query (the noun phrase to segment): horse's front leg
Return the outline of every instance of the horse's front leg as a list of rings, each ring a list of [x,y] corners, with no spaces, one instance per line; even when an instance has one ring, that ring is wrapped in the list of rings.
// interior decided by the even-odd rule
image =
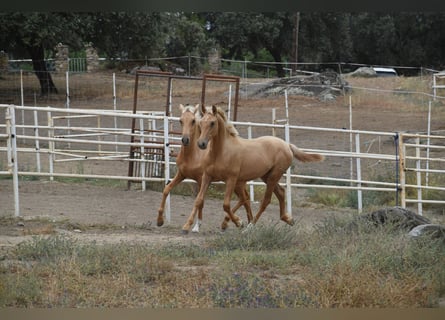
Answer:
[[[226,188],[223,207],[224,210],[237,227],[242,227],[243,223],[241,219],[236,215],[235,215],[231,209],[230,204],[232,194],[236,186],[236,180],[231,179],[233,180],[227,180],[226,183]]]
[[[164,215],[163,217],[166,200],[169,194],[173,188],[185,179],[185,177],[178,170],[178,172],[173,179],[173,180],[166,185],[163,191],[163,194],[160,206],[158,210],[157,225],[158,226],[162,226],[164,223]]]
[[[205,194],[210,185],[211,181],[211,179],[208,175],[204,173],[201,184],[199,193],[198,194],[195,200],[193,209],[187,221],[182,228],[182,232],[186,234],[188,233],[195,219],[196,214],[203,211],[202,210],[204,205],[204,200]]]
[[[202,223],[202,209],[198,211],[198,216],[194,225],[192,229],[192,232],[195,233],[199,233],[199,230]],[[200,188],[202,181],[201,181],[202,179],[197,180],[198,190],[200,190]]]

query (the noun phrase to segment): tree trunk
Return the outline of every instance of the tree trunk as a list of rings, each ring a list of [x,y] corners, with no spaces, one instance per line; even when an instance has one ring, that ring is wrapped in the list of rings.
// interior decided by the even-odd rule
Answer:
[[[57,89],[52,79],[51,74],[47,71],[46,64],[44,58],[44,48],[40,44],[36,46],[28,47],[28,51],[31,56],[34,71],[39,81],[41,89],[41,96],[46,96],[51,93],[58,93]]]
[[[275,62],[277,62],[276,66],[277,76],[281,78],[285,77],[285,72],[282,64],[280,63],[282,62],[281,57],[280,50],[274,49],[275,48],[270,48],[268,49],[274,59]]]

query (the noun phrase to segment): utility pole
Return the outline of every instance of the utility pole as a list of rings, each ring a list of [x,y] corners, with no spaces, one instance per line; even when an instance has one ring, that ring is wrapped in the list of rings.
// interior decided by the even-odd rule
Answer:
[[[292,48],[293,61],[292,68],[292,72],[294,75],[297,69],[298,57],[298,40],[299,28],[300,12],[296,12],[295,14],[294,12],[294,22]]]

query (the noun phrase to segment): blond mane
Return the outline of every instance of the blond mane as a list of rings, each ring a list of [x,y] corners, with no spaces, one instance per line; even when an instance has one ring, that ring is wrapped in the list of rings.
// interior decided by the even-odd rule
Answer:
[[[239,132],[238,131],[230,121],[228,120],[226,115],[223,109],[219,107],[217,107],[217,114],[220,115],[223,120],[225,124],[225,127],[228,132],[231,136],[239,136]],[[206,107],[206,111],[208,112],[212,112],[212,107]]]

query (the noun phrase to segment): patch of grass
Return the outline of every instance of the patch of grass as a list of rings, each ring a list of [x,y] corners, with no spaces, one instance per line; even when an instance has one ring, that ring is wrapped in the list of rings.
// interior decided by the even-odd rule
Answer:
[[[28,260],[44,262],[50,261],[71,255],[74,251],[76,241],[70,238],[58,235],[51,237],[37,236],[33,236],[32,239],[19,243],[15,249],[15,253],[18,259],[22,261],[30,261]]]
[[[239,232],[236,230],[228,236],[224,234],[214,239],[210,242],[211,246],[217,249],[232,250],[238,249],[243,250],[281,250],[290,248],[294,246],[296,241],[296,231],[289,226],[281,223],[270,226],[255,225],[250,229],[245,229],[245,232]]]
[[[296,298],[301,296],[301,291],[298,287],[290,288],[283,288],[279,285],[268,281],[254,274],[242,273],[235,273],[227,275],[223,275],[211,284],[209,288],[209,292],[214,306],[220,308],[270,308],[291,307],[295,306]]]
[[[307,267],[304,278],[313,285],[307,287],[307,294],[320,303],[320,307],[360,307],[364,306],[381,307],[390,305],[394,307],[407,306],[433,306],[433,302],[438,296],[443,295],[443,288],[445,284],[444,272],[440,266],[445,263],[445,247],[440,242],[429,239],[423,242],[407,238],[406,234],[391,227],[372,227],[368,225],[364,225],[355,230],[348,230],[346,221],[328,220],[312,233],[302,238],[299,247],[295,254],[296,262]]]
[[[336,218],[328,218],[313,229],[301,229],[284,225],[257,226],[244,234],[235,229],[214,237],[204,244],[172,243],[156,246],[134,243],[101,244],[80,242],[65,236],[55,235],[35,237],[2,254],[0,264],[0,307],[160,307],[164,308],[193,307],[207,308],[222,307],[248,308],[317,307],[435,307],[439,298],[445,294],[445,248],[441,242],[427,238],[411,239],[404,233],[390,227],[361,224],[354,228],[349,228],[352,220],[346,217]]]

